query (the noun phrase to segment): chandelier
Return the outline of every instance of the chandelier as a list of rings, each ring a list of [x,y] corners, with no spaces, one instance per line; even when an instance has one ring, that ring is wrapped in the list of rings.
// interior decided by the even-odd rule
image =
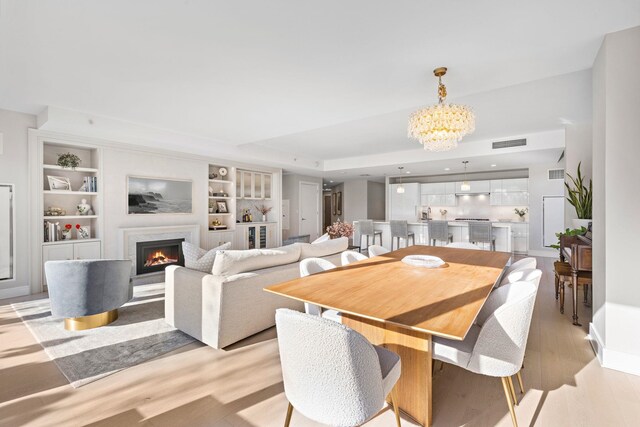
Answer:
[[[434,70],[434,74],[438,79],[438,104],[421,109],[413,113],[409,118],[408,131],[408,137],[415,139],[423,145],[425,150],[436,151],[446,151],[456,148],[458,143],[465,135],[473,133],[475,129],[475,115],[468,106],[451,104],[446,103],[447,90],[441,79],[446,74],[447,68],[441,67]]]

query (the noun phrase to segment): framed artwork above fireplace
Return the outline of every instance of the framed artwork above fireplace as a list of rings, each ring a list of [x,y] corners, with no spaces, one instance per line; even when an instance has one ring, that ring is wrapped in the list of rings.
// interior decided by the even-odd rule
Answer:
[[[167,179],[136,176],[127,176],[128,210],[128,214],[136,215],[139,214],[189,214],[193,213],[192,206],[192,180]]]

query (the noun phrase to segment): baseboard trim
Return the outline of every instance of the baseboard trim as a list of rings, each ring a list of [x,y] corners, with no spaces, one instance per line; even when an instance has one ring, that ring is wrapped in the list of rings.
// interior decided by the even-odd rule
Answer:
[[[600,336],[597,330],[591,322],[589,328],[590,337],[589,338],[591,345],[595,352],[599,362],[602,367],[640,376],[640,356],[621,352],[615,350],[607,349],[604,345]]]
[[[14,287],[4,289],[0,289],[0,299],[5,299],[29,295],[30,293],[30,288],[27,284],[26,286]]]

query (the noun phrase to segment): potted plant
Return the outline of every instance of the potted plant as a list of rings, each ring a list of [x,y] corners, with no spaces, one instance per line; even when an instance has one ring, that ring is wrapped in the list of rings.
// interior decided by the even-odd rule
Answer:
[[[514,211],[519,217],[521,222],[525,220],[525,216],[528,212],[528,208],[525,208],[521,209],[515,208]]]
[[[550,246],[552,248],[556,249],[560,249],[560,245],[561,237],[564,236],[570,236],[583,235],[587,232],[587,228],[583,227],[572,229],[567,228],[564,232],[561,232],[555,233],[558,238],[558,243]]]
[[[267,222],[267,213],[268,213],[274,208],[270,207],[267,206],[263,204],[258,206],[259,205],[254,206],[262,215],[262,220],[263,222]]]
[[[574,207],[578,218],[573,220],[574,228],[587,227],[592,220],[592,180],[589,180],[588,188],[584,183],[584,178],[581,172],[581,161],[578,165],[576,179],[567,173],[572,185],[566,182],[564,183],[567,190],[567,199],[572,206]]]
[[[66,169],[70,169],[75,170],[80,164],[81,160],[77,155],[70,153],[58,154],[57,165]]]

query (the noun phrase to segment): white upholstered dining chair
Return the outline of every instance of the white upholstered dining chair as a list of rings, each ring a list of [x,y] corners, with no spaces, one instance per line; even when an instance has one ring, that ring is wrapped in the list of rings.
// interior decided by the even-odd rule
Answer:
[[[445,245],[445,247],[452,248],[467,249],[478,250],[482,250],[482,248],[472,243],[466,242],[455,242]]]
[[[345,251],[341,253],[341,262],[342,266],[346,266],[347,265],[354,262],[363,260],[368,258],[367,256],[358,252],[354,251]]]
[[[510,283],[525,281],[534,283],[538,288],[542,275],[542,270],[533,268],[522,268],[514,271],[505,276],[501,282],[501,286]]]
[[[276,314],[276,323],[285,394],[289,403],[284,426],[289,426],[294,408],[306,417],[320,423],[338,427],[360,426],[375,416],[384,406],[386,397],[390,396],[395,415],[397,427],[401,426],[394,386],[400,377],[401,363],[398,355],[382,347],[372,345],[364,336],[345,326],[314,316],[287,309],[277,309]]]
[[[368,247],[368,251],[369,257],[373,257],[383,255],[390,252],[389,250],[379,245],[372,245]]]
[[[516,282],[502,286],[491,293],[483,308],[488,315],[485,319],[478,316],[477,323],[472,326],[463,342],[437,337],[433,338],[433,359],[458,366],[478,374],[501,378],[513,424],[517,427],[517,422],[514,406],[517,402],[511,376],[519,374],[522,366],[538,286],[531,282]]]
[[[303,277],[329,270],[338,267],[331,262],[321,258],[308,258],[300,261],[300,276]],[[341,323],[341,315],[337,310],[329,309],[323,309],[322,307],[309,303],[305,303],[305,311],[306,313],[322,317],[336,322]]]
[[[533,269],[537,268],[537,263],[536,258],[531,257],[527,257],[522,259],[515,262],[510,265],[505,273],[505,277],[511,273],[517,270],[522,269]]]

